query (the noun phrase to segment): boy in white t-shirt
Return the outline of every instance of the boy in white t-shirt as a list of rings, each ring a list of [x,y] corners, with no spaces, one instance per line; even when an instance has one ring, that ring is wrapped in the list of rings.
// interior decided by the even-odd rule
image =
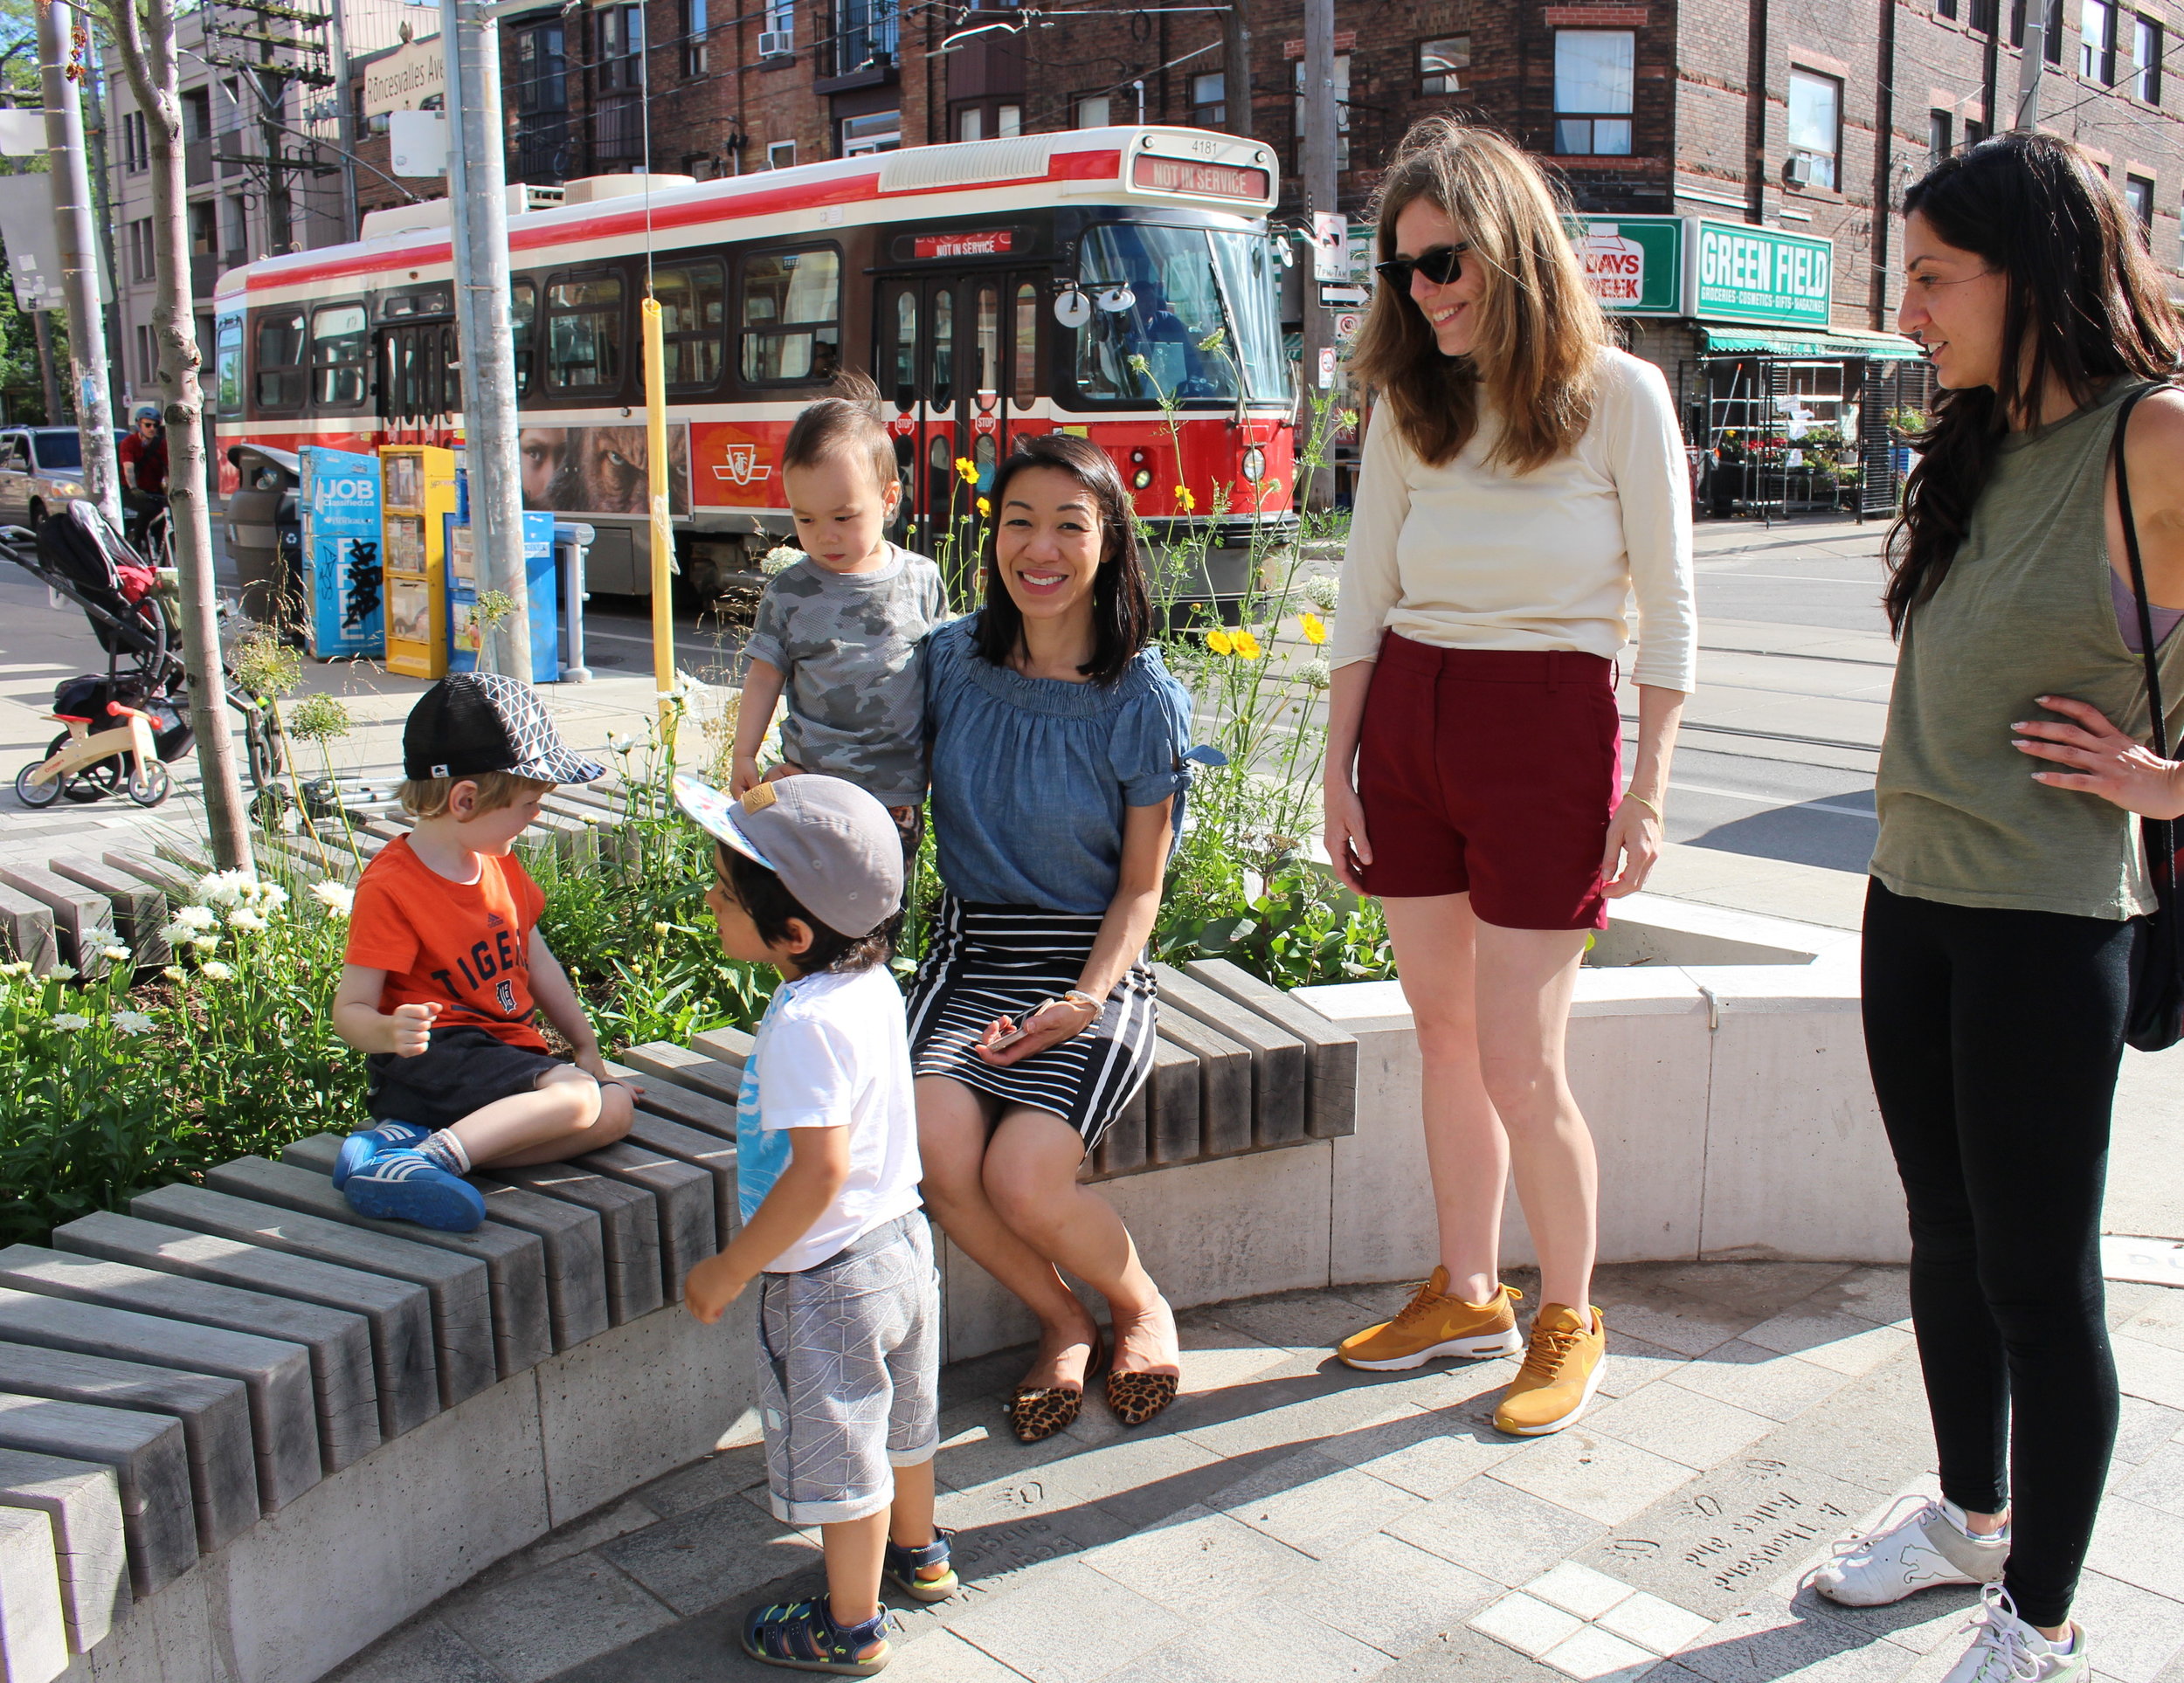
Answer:
[[[729,957],[772,964],[783,976],[746,1064],[737,1112],[740,1232],[725,1250],[693,1268],[684,1287],[691,1314],[709,1325],[757,1278],[761,1403],[772,1509],[781,1521],[821,1527],[829,1594],[752,1610],[743,1623],[743,1648],[755,1659],[792,1668],[870,1676],[889,1659],[879,1592],[883,1577],[916,1600],[942,1601],[957,1588],[946,1537],[935,1528],[933,1456],[938,1445],[939,1284],[918,1190],[921,1174],[903,998],[888,969],[888,928],[903,893],[902,851],[895,823],[875,797],[836,777],[805,774],[751,786],[738,801],[686,776],[675,779],[677,802],[715,838],[715,883],[707,898]]]

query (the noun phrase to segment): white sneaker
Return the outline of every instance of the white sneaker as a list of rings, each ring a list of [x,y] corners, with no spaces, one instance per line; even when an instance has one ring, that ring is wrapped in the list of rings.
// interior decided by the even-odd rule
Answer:
[[[1973,1537],[1952,1518],[1942,1503],[1919,1500],[1916,1508],[1898,1522],[1893,1508],[1875,1531],[1838,1546],[1835,1558],[1814,1569],[1806,1580],[1822,1595],[1842,1604],[1865,1606],[1894,1604],[1925,1588],[1939,1585],[1990,1584],[2001,1580],[2010,1552],[2008,1527],[1992,1537]]]
[[[1942,1683],[2085,1683],[2090,1678],[2087,1637],[2082,1627],[2075,1628],[2072,1649],[2061,1654],[2037,1631],[2017,1617],[2008,1595],[1998,1585],[1988,1585],[1982,1592],[1982,1606],[1975,1622],[1973,1645],[1944,1679]]]

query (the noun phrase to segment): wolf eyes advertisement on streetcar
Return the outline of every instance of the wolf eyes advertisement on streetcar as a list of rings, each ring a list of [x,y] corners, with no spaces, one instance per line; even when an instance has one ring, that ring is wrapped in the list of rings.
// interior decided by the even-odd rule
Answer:
[[[584,426],[522,425],[518,437],[523,507],[528,509],[573,515],[642,516],[649,513],[649,448],[646,427],[641,424]],[[670,423],[667,431],[669,503],[673,515],[687,519],[692,511],[689,423]]]

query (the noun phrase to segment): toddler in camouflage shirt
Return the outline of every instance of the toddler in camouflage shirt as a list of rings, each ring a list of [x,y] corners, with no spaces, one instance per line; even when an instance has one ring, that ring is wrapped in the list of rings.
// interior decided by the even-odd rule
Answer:
[[[791,431],[782,459],[783,479],[804,556],[770,580],[757,610],[736,734],[731,791],[736,797],[760,780],[802,772],[825,773],[858,785],[888,808],[902,834],[906,859],[916,851],[927,784],[919,647],[928,631],[951,617],[936,563],[889,541],[883,534],[897,513],[901,493],[892,442],[878,415],[878,390],[852,376],[839,386],[853,395],[822,400],[802,411]],[[788,701],[781,734],[784,762],[762,773],[757,752],[784,693]]]

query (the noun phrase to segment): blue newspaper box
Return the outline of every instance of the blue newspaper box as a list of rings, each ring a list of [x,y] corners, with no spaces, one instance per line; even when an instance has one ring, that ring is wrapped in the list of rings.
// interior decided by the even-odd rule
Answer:
[[[308,646],[315,659],[384,655],[384,567],[381,548],[381,471],[377,456],[311,445],[301,450],[299,492],[302,526],[302,560]]]
[[[561,672],[554,522],[551,513],[528,511],[522,516],[532,653],[532,683],[559,681]],[[474,614],[480,587],[476,573],[471,529],[460,514],[447,516],[446,564],[450,672],[474,671],[481,638]]]

